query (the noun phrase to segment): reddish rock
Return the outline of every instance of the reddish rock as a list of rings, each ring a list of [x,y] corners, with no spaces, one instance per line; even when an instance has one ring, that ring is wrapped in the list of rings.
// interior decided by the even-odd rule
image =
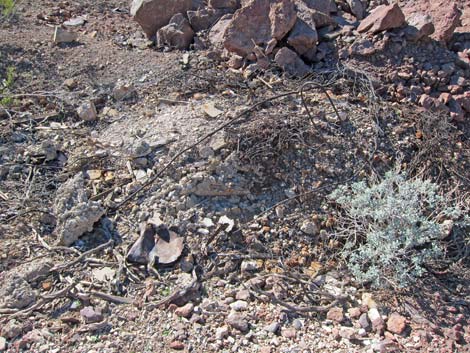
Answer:
[[[355,332],[354,328],[350,327],[341,327],[339,330],[339,336],[345,339],[346,339],[350,340],[355,338]]]
[[[358,20],[362,20],[364,18],[366,11],[366,4],[361,0],[346,0],[351,12]]]
[[[406,326],[406,318],[402,316],[397,313],[392,313],[388,319],[387,322],[387,330],[391,332],[396,334],[400,334],[405,330]]]
[[[183,350],[185,347],[183,343],[179,341],[175,340],[176,341],[172,341],[169,346],[170,346],[171,349],[176,350]]]
[[[404,12],[408,17],[418,12],[425,13],[432,17],[433,23],[435,30],[431,37],[443,43],[448,43],[452,37],[452,35],[457,27],[459,26],[462,13],[458,8],[456,1],[450,0],[421,0],[417,1],[409,2],[403,9]]]
[[[448,104],[453,98],[451,94],[446,92],[442,92],[439,97],[439,101],[440,101],[444,104]]]
[[[327,319],[331,320],[338,323],[341,323],[344,319],[343,309],[340,307],[332,307],[327,313]]]
[[[194,305],[191,303],[187,303],[187,304],[183,306],[178,308],[175,310],[175,314],[180,317],[189,318],[192,314],[194,309]]]
[[[415,42],[423,38],[423,37],[427,37],[434,33],[435,29],[432,17],[427,14],[423,13],[414,13],[407,17],[408,26],[405,30],[406,38],[411,41]]]
[[[91,306],[87,306],[80,310],[80,314],[86,323],[92,323],[99,322],[103,320],[103,316],[100,310],[96,310],[92,307]]]
[[[303,76],[311,70],[309,68],[295,52],[291,50],[286,47],[284,47],[277,52],[275,56],[275,62],[286,72],[291,75],[296,76]]]
[[[336,11],[336,5],[332,2],[328,0],[324,1],[310,0],[295,0],[295,4],[297,11],[297,17],[304,21],[306,24],[312,28],[319,28],[334,24],[335,24],[334,19],[329,14]]]
[[[310,26],[305,22],[299,18],[298,18],[294,27],[288,37],[287,42],[290,46],[294,48],[299,55],[303,55],[316,49],[316,45],[318,40],[318,36],[317,32],[315,28]]]
[[[220,18],[218,22],[212,27],[209,33],[209,40],[213,46],[217,47],[218,48],[222,48],[223,46],[224,39],[224,34],[227,28],[230,24],[233,16],[232,14],[228,14]]]
[[[281,335],[286,338],[291,339],[297,338],[296,337],[297,333],[295,329],[296,328],[286,328],[281,330]]]
[[[172,17],[169,24],[161,28],[157,32],[157,46],[162,47],[167,46],[174,49],[178,49],[183,50],[187,49],[193,40],[194,36],[194,32],[190,25],[188,21],[183,14],[179,13]]]
[[[361,313],[361,309],[357,307],[353,307],[348,309],[349,317],[352,319],[356,319],[360,317],[362,312]]]
[[[459,122],[463,122],[465,114],[461,106],[456,100],[452,98],[449,102],[448,105],[450,111],[450,115],[452,119]]]
[[[202,8],[195,11],[188,11],[187,14],[190,24],[193,30],[197,32],[208,29],[220,19],[226,12],[226,11],[219,9],[206,8]]]
[[[234,15],[232,20],[225,30],[223,39],[225,48],[229,51],[245,57],[251,53],[255,45],[266,47],[269,41],[273,39],[280,40],[292,29],[296,21],[297,16],[294,4],[289,0],[277,0],[273,1],[265,0],[252,0],[248,5],[238,10]]]
[[[383,5],[379,6],[368,16],[361,22],[357,30],[360,32],[367,32],[376,33],[387,30],[400,27],[405,23],[405,17],[399,5],[395,3],[391,5]]]
[[[144,31],[148,38],[153,38],[156,34],[157,30],[168,24],[171,18],[178,13],[186,13],[186,11],[190,10],[193,4],[193,0],[133,0],[130,11],[135,21],[137,21]]]
[[[454,96],[454,98],[459,104],[466,112],[470,113],[470,92],[466,92],[463,94]]]

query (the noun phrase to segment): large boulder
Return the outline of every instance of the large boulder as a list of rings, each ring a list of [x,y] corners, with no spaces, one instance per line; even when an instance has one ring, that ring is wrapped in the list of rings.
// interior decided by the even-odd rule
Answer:
[[[460,21],[462,13],[459,9],[455,1],[449,0],[421,0],[417,2],[409,2],[403,9],[406,16],[409,17],[418,12],[426,13],[428,15],[432,17],[435,30],[431,37],[434,39],[443,43],[449,43],[456,28],[460,25]]]
[[[367,32],[376,33],[387,30],[400,27],[405,23],[405,17],[399,5],[395,3],[391,5],[381,5],[374,9],[374,11],[361,22],[357,30],[360,32]]]
[[[193,7],[193,0],[133,0],[131,6],[131,14],[141,27],[149,39],[153,39],[156,34],[157,30],[168,24],[171,18],[178,13],[185,13]]]
[[[240,9],[235,13],[231,22],[226,29],[224,35],[224,47],[229,51],[240,55],[244,57],[250,54],[255,46],[265,47],[273,39],[278,40],[282,39],[293,27],[297,19],[296,10],[293,2],[289,0],[253,0]]]
[[[187,49],[192,42],[194,37],[194,32],[190,25],[188,21],[183,14],[175,14],[170,20],[169,24],[161,28],[157,32],[157,45],[160,47],[169,47],[175,49],[183,50]]]

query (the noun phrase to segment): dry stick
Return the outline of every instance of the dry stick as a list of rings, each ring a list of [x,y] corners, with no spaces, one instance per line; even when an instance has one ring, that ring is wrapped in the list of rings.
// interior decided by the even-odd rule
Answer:
[[[185,148],[178,153],[156,174],[145,183],[143,184],[118,204],[109,208],[113,210],[117,210],[128,202],[143,190],[156,181],[178,158],[222,130],[238,121],[247,114],[266,103],[291,95],[300,94],[304,106],[307,106],[303,96],[303,92],[311,89],[306,89],[307,85],[311,85],[314,88],[321,88],[323,92],[328,98],[340,120],[339,114],[331,98],[325,88],[321,85],[314,82],[305,82],[300,90],[283,93],[265,99],[257,103],[246,109],[237,115],[231,120],[223,124],[214,130],[210,132],[189,146]],[[307,110],[309,115],[311,113]]]
[[[57,271],[70,267],[78,263],[84,259],[88,256],[105,248],[113,244],[113,240],[111,238],[109,241],[95,248],[89,250],[83,253],[74,260],[67,263],[60,264],[56,266],[53,267],[50,271],[50,272]]]

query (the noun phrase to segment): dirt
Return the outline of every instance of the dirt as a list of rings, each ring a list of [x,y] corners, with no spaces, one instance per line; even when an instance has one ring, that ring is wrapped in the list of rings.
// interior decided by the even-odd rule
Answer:
[[[228,68],[216,50],[163,52],[149,45],[130,15],[127,1],[40,2],[20,1],[13,17],[0,23],[0,78],[6,78],[8,67],[14,67],[14,82],[8,91],[13,100],[0,117],[0,262],[2,294],[0,309],[0,352],[171,352],[177,350],[200,352],[388,352],[469,352],[469,281],[468,234],[455,234],[447,241],[448,261],[435,266],[411,288],[374,290],[355,282],[338,256],[342,244],[334,236],[337,210],[326,198],[337,186],[381,175],[398,165],[414,176],[426,177],[464,196],[470,189],[469,120],[451,121],[446,112],[429,112],[396,97],[397,81],[386,77],[409,68],[409,61],[444,60],[450,51],[436,43],[416,43],[395,54],[390,46],[372,58],[353,57],[337,62],[343,44],[330,45],[331,55],[316,65],[314,74],[302,79],[289,78],[276,67],[245,77],[242,72]],[[99,202],[107,214],[70,247],[59,243],[58,216],[52,209],[60,186],[82,172],[90,203]],[[144,224],[157,217],[185,240],[183,255],[173,265],[137,265],[124,260]],[[402,333],[391,332],[386,326],[363,328],[350,309],[369,314],[375,303],[386,320],[393,315],[394,327],[406,327]],[[79,33],[78,42],[53,44],[54,25],[85,14],[87,23],[69,30]],[[77,116],[77,108],[88,101],[96,106],[98,116],[95,121],[84,121]],[[125,81],[131,93],[123,100],[113,98],[115,87]],[[206,113],[208,104],[223,112],[213,118]],[[315,223],[316,232],[301,227],[306,221]],[[458,32],[466,33],[466,13]],[[9,299],[12,294],[21,296],[16,302]]]

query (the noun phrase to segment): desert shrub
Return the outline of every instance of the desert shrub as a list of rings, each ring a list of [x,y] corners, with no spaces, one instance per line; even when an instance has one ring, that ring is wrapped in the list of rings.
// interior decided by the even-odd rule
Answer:
[[[8,106],[12,104],[13,103],[13,99],[11,96],[11,89],[14,83],[16,74],[16,71],[14,66],[8,66],[6,72],[6,76],[0,83],[0,94],[4,97],[0,99],[0,105],[4,106]]]
[[[417,178],[409,179],[402,173],[391,171],[386,174],[383,180],[368,183],[360,182],[338,188],[330,196],[343,210],[338,218],[338,234],[345,237],[342,255],[353,276],[360,282],[369,283],[374,287],[403,287],[412,283],[426,271],[426,266],[443,257],[443,247],[441,241],[443,237],[443,224],[444,220],[457,222],[467,217],[465,210],[457,203],[453,203],[450,195],[440,194],[438,185],[430,181]]]
[[[1,14],[6,17],[10,16],[13,12],[15,5],[15,1],[13,0],[0,0],[0,6]]]

